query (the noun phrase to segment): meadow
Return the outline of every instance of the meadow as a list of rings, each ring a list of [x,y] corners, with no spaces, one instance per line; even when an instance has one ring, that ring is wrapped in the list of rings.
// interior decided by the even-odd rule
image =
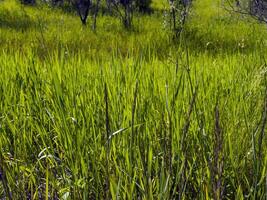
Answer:
[[[159,0],[152,1],[153,12],[149,14],[135,14],[133,30],[125,30],[117,17],[100,12],[96,31],[92,31],[89,24],[84,28],[75,13],[47,6],[24,6],[13,0],[0,1],[0,199],[182,199],[267,199],[267,142],[266,138],[267,108],[267,54],[266,26],[248,17],[225,11],[219,1],[205,0],[195,0],[189,18],[179,40],[173,40],[164,17],[168,4]]]

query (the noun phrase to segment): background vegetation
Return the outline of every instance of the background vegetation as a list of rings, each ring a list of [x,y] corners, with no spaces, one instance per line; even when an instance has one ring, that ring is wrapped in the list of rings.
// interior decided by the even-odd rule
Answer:
[[[266,25],[258,23],[249,17],[225,11],[220,1],[202,0],[193,2],[190,14],[178,39],[173,39],[172,30],[168,23],[170,13],[167,2],[154,0],[151,5],[152,12],[148,14],[134,13],[132,30],[125,30],[117,17],[105,13],[100,10],[96,30],[91,30],[90,26],[83,26],[74,12],[46,5],[26,6],[12,0],[0,1],[0,182],[0,198],[17,199],[267,199],[267,168],[266,123],[267,119],[266,40]]]

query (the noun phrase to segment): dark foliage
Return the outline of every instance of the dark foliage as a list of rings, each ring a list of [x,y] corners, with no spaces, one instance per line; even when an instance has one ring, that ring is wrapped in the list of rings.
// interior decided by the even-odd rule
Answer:
[[[23,4],[29,5],[33,5],[37,2],[34,0],[21,0],[22,5]]]
[[[254,16],[258,17],[260,21],[263,21],[267,23],[267,1],[265,0],[252,0],[250,3],[250,13]]]
[[[138,11],[143,13],[150,12],[151,10],[150,5],[152,1],[150,0],[136,0],[136,6]]]

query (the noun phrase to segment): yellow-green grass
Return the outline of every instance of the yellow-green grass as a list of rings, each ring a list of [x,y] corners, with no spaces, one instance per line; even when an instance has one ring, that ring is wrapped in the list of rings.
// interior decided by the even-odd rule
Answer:
[[[133,31],[125,31],[119,20],[115,16],[99,15],[96,33],[90,30],[90,19],[87,27],[83,27],[75,14],[43,6],[25,7],[13,1],[0,2],[0,123],[1,173],[6,176],[6,180],[2,178],[0,185],[0,198],[9,190],[14,199],[57,199],[179,199],[212,199],[214,184],[213,178],[216,143],[214,139],[219,133],[214,124],[219,122],[223,138],[220,142],[223,150],[218,152],[223,161],[223,174],[220,180],[224,189],[223,195],[227,199],[266,199],[266,178],[267,155],[264,114],[266,97],[266,33],[264,25],[224,11],[217,2],[203,0],[195,2],[189,19],[179,41],[173,41],[168,28],[164,27],[165,18],[161,15],[166,4],[159,1],[153,2],[154,13],[147,15],[135,14]],[[215,117],[216,104],[221,117]],[[8,190],[3,186],[7,182]]]

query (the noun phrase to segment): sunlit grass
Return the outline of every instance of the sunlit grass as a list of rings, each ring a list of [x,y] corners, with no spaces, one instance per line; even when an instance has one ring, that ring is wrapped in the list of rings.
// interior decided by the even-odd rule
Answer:
[[[159,10],[149,15],[136,15],[133,31],[125,31],[117,18],[104,15],[99,17],[97,31],[93,32],[89,27],[82,27],[78,17],[73,13],[65,13],[61,10],[47,7],[23,7],[13,1],[0,2],[0,166],[0,171],[7,179],[0,179],[0,198],[5,197],[8,189],[14,199],[150,199],[213,199],[215,179],[221,181],[224,190],[223,194],[226,199],[266,199],[266,173],[267,159],[266,136],[261,137],[265,129],[264,119],[266,95],[266,46],[264,26],[251,21],[247,22],[222,10],[217,3],[206,0],[196,2],[180,41],[173,41],[168,29],[164,28],[161,11],[164,7],[158,0],[152,5]],[[223,164],[222,178],[215,175],[218,167],[214,163],[217,152]],[[215,139],[221,133],[214,127],[218,121],[224,139],[218,143],[222,150],[218,152]],[[220,116],[215,115],[217,106]]]

